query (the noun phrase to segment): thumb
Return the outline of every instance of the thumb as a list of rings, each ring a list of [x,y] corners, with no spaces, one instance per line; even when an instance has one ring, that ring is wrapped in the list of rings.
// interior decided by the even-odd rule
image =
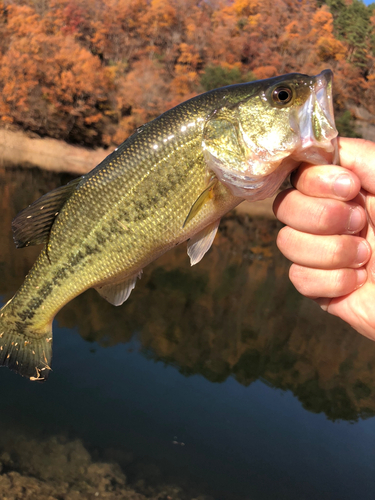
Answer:
[[[364,139],[356,139],[339,137],[338,141],[339,145],[340,163],[341,166],[350,170],[358,176],[362,187],[371,194],[375,194],[375,143]]]

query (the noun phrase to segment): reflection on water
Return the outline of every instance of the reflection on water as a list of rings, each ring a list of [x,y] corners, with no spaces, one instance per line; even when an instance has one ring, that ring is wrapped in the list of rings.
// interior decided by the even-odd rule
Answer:
[[[108,498],[125,498],[125,474],[147,498],[186,498],[181,489],[145,490],[152,484],[178,483],[189,499],[189,487],[217,499],[284,498],[332,498],[331,485],[338,498],[372,498],[375,433],[374,419],[375,407],[375,344],[357,334],[341,321],[322,312],[315,304],[299,296],[287,279],[289,265],[276,249],[275,240],[278,222],[230,215],[223,220],[213,248],[200,264],[191,269],[184,244],[147,267],[128,301],[122,307],[114,308],[91,290],[71,302],[58,314],[55,328],[53,372],[47,384],[33,384],[2,369],[2,396],[9,404],[0,414],[0,425],[16,437],[1,440],[3,471],[17,471],[49,484],[67,481],[53,474],[54,466],[85,455],[78,480],[67,466],[66,472],[75,488],[81,483],[81,493]],[[38,249],[30,248],[16,251],[12,245],[10,223],[15,214],[40,195],[62,182],[55,176],[34,171],[0,171],[0,294],[5,301],[16,291],[37,256]],[[56,464],[34,470],[29,463],[30,450],[35,448],[55,457]],[[101,487],[90,479],[90,470],[96,470]]]

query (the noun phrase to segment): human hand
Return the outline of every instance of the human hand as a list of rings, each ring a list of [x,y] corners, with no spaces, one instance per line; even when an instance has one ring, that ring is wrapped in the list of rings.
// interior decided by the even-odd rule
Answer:
[[[274,211],[279,220],[287,225],[279,232],[277,243],[280,250],[293,263],[290,269],[290,279],[300,293],[315,300],[322,308],[332,314],[340,317],[359,332],[375,341],[375,143],[359,139],[339,138],[340,166],[327,165],[321,166],[301,165],[293,176],[293,188],[280,193],[276,198],[274,204]]]

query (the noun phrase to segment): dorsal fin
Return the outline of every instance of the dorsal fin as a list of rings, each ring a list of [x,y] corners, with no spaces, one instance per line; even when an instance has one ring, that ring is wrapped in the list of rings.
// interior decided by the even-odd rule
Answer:
[[[12,222],[13,237],[17,248],[40,244],[46,242],[54,221],[56,217],[67,200],[71,195],[82,178],[80,177],[44,195],[19,213]]]

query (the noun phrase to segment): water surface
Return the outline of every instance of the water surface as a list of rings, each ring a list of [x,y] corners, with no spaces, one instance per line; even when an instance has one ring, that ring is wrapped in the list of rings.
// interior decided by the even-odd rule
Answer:
[[[72,481],[82,498],[91,498],[82,483],[95,463],[116,465],[119,469],[99,494],[116,499],[124,473],[130,486],[150,498],[210,498],[214,500],[372,498],[375,485],[375,344],[359,335],[337,318],[331,317],[296,292],[287,278],[289,265],[275,247],[278,222],[230,214],[223,221],[213,248],[198,265],[191,268],[184,244],[146,268],[129,300],[119,308],[109,305],[92,289],[74,300],[59,313],[54,324],[53,372],[45,384],[34,384],[7,370],[1,369],[0,454],[4,475],[16,470],[23,477],[33,477],[57,488],[61,481]],[[14,250],[9,224],[16,213],[40,195],[67,180],[35,170],[0,170],[0,295],[2,304],[17,290],[40,249]],[[174,484],[179,488],[169,489],[167,497],[154,496],[160,487]],[[78,475],[76,463],[88,463]]]

